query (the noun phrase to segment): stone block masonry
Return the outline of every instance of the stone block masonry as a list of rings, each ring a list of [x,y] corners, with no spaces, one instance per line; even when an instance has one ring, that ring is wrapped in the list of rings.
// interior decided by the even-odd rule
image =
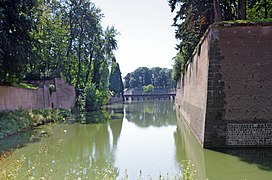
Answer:
[[[39,86],[38,89],[29,89],[21,88],[10,86],[0,86],[0,111],[6,110],[29,109],[48,109],[57,108],[70,109],[74,106],[76,97],[74,87],[67,84],[64,80],[59,78],[56,78],[52,80],[42,81],[36,81],[35,83]],[[50,92],[49,86],[54,84],[55,90]]]
[[[257,24],[235,25],[228,26],[220,25],[212,25],[208,30],[202,40],[193,57],[187,66],[186,71],[182,76],[178,86],[176,98],[176,103],[181,115],[181,119],[187,123],[203,147],[214,148],[212,147],[261,146],[272,146],[272,75],[271,71],[272,67],[272,23],[259,25]]]

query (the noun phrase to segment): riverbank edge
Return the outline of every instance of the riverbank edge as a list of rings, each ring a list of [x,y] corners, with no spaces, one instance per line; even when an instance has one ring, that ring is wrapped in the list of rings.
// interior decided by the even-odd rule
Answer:
[[[70,110],[62,109],[47,109],[35,110],[29,109],[31,110],[25,110],[21,109],[19,110],[9,110],[1,111],[0,114],[0,139],[3,139],[21,132],[32,128],[38,127],[38,126],[53,122],[62,122],[72,117],[72,114]]]

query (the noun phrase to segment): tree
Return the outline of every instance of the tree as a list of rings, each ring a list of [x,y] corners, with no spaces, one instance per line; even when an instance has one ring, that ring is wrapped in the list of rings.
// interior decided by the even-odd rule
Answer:
[[[113,61],[112,64],[111,71],[109,79],[110,84],[109,86],[109,90],[114,92],[116,94],[121,94],[123,95],[124,86],[123,85],[121,74],[119,66],[119,64],[115,62],[117,61]]]
[[[91,110],[99,109],[102,105],[106,104],[108,98],[109,88],[109,68],[114,58],[114,52],[117,48],[117,42],[115,38],[119,33],[114,27],[107,27],[104,31],[101,21],[104,15],[101,10],[88,0],[53,0],[49,1],[39,0],[12,1],[6,0],[0,0],[0,7],[0,83],[8,83],[33,80],[38,79],[50,79],[56,77],[62,77],[75,87],[79,103]]]
[[[246,20],[246,0],[238,0],[237,7],[237,19],[244,20]]]
[[[154,92],[154,86],[151,84],[150,84],[146,86],[143,86],[143,92],[146,94],[153,94]]]
[[[124,79],[125,81],[125,87],[129,89],[130,88],[142,88],[150,84],[154,86],[154,88],[161,89],[169,89],[173,88],[175,83],[174,82],[172,79],[171,75],[172,73],[172,69],[163,68],[163,69],[159,67],[155,67],[150,69],[146,67],[141,67],[139,68],[138,68],[134,71],[130,73],[127,74]]]
[[[27,67],[34,62],[32,51],[32,47],[33,39],[31,36],[31,32],[34,28],[33,26],[34,22],[32,16],[32,9],[35,5],[35,1],[20,1],[0,0],[0,38],[1,36],[0,45],[0,83],[10,83],[16,81],[22,80],[27,70]]]
[[[130,75],[132,74],[128,73],[124,78],[124,88],[129,88],[130,86]]]
[[[175,36],[179,41],[176,48],[179,51],[174,59],[174,72],[173,76],[175,80],[179,79],[182,71],[184,71],[186,64],[190,59],[199,41],[211,23],[218,22],[228,20],[245,20],[247,19],[255,21],[259,19],[264,19],[269,17],[269,14],[272,18],[272,0],[253,0],[249,1],[243,0],[202,0],[204,1],[196,0],[168,0],[169,6],[171,7],[171,11],[176,13],[173,24],[176,28]]]
[[[272,0],[250,0],[246,9],[247,17],[249,20],[264,19],[271,18],[272,16]]]
[[[214,10],[215,18],[215,22],[219,22],[222,21],[222,18],[220,6],[220,1],[218,0],[213,0]]]

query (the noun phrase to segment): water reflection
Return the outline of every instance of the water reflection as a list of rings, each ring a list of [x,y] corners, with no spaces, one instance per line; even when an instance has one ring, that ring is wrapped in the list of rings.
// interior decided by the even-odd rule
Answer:
[[[226,150],[208,150],[202,148],[190,130],[179,120],[177,120],[173,103],[166,101],[145,102],[128,104],[124,106],[111,106],[100,114],[85,116],[86,124],[57,125],[52,136],[42,139],[38,142],[27,143],[17,152],[18,158],[23,154],[27,159],[24,165],[24,171],[31,170],[31,174],[36,178],[42,175],[47,175],[56,179],[63,179],[67,177],[71,179],[84,178],[94,179],[95,172],[107,167],[110,162],[113,163],[115,170],[120,168],[120,176],[123,177],[126,168],[129,174],[129,179],[138,179],[140,170],[143,173],[144,179],[157,179],[160,174],[166,177],[169,172],[170,180],[176,172],[180,170],[178,163],[187,160],[191,160],[197,171],[197,178],[201,180],[206,178],[223,180],[236,179],[272,179],[272,157],[271,149],[240,149],[236,150],[232,149]],[[29,135],[25,135],[27,140]]]
[[[108,113],[107,117],[113,117],[114,120],[103,124],[82,124],[62,125],[58,125],[58,127],[54,128],[54,134],[47,138],[42,139],[39,143],[28,143],[25,147],[20,149],[17,153],[18,157],[23,154],[27,159],[25,163],[23,171],[26,172],[30,169],[31,173],[34,177],[40,177],[41,175],[47,177],[54,177],[54,179],[64,179],[65,177],[72,178],[89,178],[93,179],[97,175],[96,171],[100,171],[111,163],[115,163],[115,153],[117,144],[121,131],[123,118],[122,111],[118,108],[114,107],[109,110],[110,114]],[[87,117],[87,122],[95,120],[97,116],[91,117],[91,115],[89,120]],[[104,115],[100,115],[101,118]],[[117,170],[116,166],[114,169]]]
[[[148,102],[148,101],[143,103],[141,102],[136,102],[132,104],[126,104],[124,108],[126,113],[126,117],[129,122],[134,122],[137,126],[142,127],[151,127],[149,126],[159,127],[172,125],[176,125],[176,120],[174,106],[173,102],[169,101],[152,101]]]
[[[115,105],[110,105],[105,108],[107,109],[97,110],[99,111],[85,112],[80,112],[77,114],[75,116],[76,121],[83,124],[93,124],[102,123],[106,123],[112,120],[117,119],[122,119],[124,115],[123,108],[123,104],[113,104]]]
[[[256,148],[258,149],[228,149],[214,150],[202,149],[200,145],[192,133],[187,126],[178,119],[178,125],[177,130],[174,134],[176,145],[176,158],[178,162],[187,159],[192,161],[195,165],[197,171],[197,175],[199,179],[218,179],[222,180],[237,179],[272,179],[272,170],[271,172],[272,162],[271,149],[265,148],[267,149]]]

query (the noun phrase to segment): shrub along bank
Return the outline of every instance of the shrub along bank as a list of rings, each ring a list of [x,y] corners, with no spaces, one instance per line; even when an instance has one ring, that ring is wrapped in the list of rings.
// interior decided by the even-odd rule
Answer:
[[[32,128],[36,126],[51,122],[62,122],[71,117],[72,116],[70,111],[69,110],[59,109],[43,110],[45,109],[41,110],[24,110],[8,111],[4,111],[0,112],[0,139],[5,137],[19,132],[28,129]]]

